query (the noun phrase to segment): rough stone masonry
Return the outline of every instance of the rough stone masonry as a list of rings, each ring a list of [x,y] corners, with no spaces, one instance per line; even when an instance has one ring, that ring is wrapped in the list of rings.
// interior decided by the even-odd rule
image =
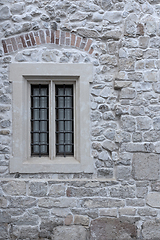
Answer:
[[[159,161],[160,147],[160,12],[160,0],[154,0],[54,0],[0,0],[0,139],[0,240],[16,239],[31,240],[44,240],[48,239],[57,240],[128,240],[133,239],[160,240],[160,165]],[[91,130],[90,139],[91,153],[94,169],[94,173],[76,173],[72,174],[54,173],[24,174],[18,173],[10,174],[9,166],[12,156],[12,83],[9,78],[9,65],[14,62],[38,62],[71,63],[93,63],[93,82],[90,86],[90,120]]]

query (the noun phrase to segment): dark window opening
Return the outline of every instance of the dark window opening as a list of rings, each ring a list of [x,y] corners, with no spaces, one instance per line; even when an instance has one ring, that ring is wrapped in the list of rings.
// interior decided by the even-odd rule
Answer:
[[[31,85],[31,155],[34,156],[38,155],[40,157],[43,155],[49,155],[49,100],[48,89],[48,85],[44,85],[38,84],[40,85]]]
[[[56,155],[60,155],[65,157],[67,155],[74,155],[74,124],[73,117],[74,119],[73,112],[73,85],[68,85],[62,84],[64,85],[56,85],[56,93],[55,97],[56,107],[56,119],[55,117],[56,125]]]

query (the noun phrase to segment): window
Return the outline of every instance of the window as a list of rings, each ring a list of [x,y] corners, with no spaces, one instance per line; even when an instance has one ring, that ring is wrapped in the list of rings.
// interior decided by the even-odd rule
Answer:
[[[93,172],[93,163],[90,154],[90,130],[89,97],[89,84],[92,80],[92,64],[64,64],[42,63],[13,63],[10,67],[10,78],[13,83],[13,155],[10,162],[10,172],[31,173],[47,172],[58,173]]]

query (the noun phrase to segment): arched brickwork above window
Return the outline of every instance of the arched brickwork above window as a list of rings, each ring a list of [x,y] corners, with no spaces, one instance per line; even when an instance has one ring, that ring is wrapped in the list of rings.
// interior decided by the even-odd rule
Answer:
[[[47,29],[48,30],[42,30],[41,28],[41,30],[33,32],[34,31],[31,32],[8,38],[2,40],[3,50],[4,50],[4,54],[10,54],[15,52],[19,50],[25,49],[33,46],[37,46],[43,44],[51,44],[74,47],[78,49],[83,50],[91,54],[93,53],[92,40],[88,38],[84,38],[69,32],[66,32],[59,30],[56,31]]]

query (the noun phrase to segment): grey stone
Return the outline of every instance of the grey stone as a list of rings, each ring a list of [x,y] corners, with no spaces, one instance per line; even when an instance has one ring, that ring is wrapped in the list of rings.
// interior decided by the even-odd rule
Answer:
[[[111,10],[113,7],[112,1],[110,0],[103,0],[101,1],[102,7],[103,9],[109,11],[107,10]]]
[[[129,142],[131,141],[131,134],[127,132],[122,131],[118,130],[120,131],[116,131],[115,140],[116,143]]]
[[[153,239],[154,240],[158,240],[160,237],[160,222],[156,222],[155,220],[147,220],[143,223],[142,236],[145,238],[143,239],[149,240]]]
[[[60,198],[55,198],[47,197],[49,198],[45,197],[47,198],[40,198],[38,202],[38,206],[46,208],[60,207],[65,208],[72,206],[72,207],[76,207],[77,205],[77,201],[76,199],[64,198],[66,197]]]
[[[99,209],[99,215],[102,216],[115,217],[117,217],[117,209]]]
[[[104,133],[103,133],[106,138],[112,141],[115,139],[115,130],[113,129],[106,129],[108,130],[104,131]]]
[[[136,199],[126,199],[126,205],[129,206],[133,206],[137,207],[137,206],[141,207],[145,206],[145,200],[143,199],[138,199],[134,198]]]
[[[111,198],[100,198],[99,197],[90,199],[88,198],[83,200],[82,206],[89,208],[102,208],[123,207],[125,206],[125,204],[124,200],[115,199]]]
[[[97,177],[100,178],[113,178],[113,170],[111,169],[105,168],[101,168],[100,170],[100,167],[97,171]]]
[[[39,232],[38,227],[24,226],[17,226],[13,225],[13,226],[10,232],[11,232],[11,235],[17,238],[24,239],[34,239],[34,240],[38,239],[38,236]]]
[[[118,146],[113,142],[109,140],[105,140],[102,145],[104,149],[106,149],[112,152],[113,151],[118,150]]]
[[[8,226],[9,225],[5,223],[1,223],[0,226],[0,240],[9,239]]]
[[[82,21],[89,17],[90,15],[91,14],[81,12],[77,12],[73,14],[72,14],[70,18],[70,21]]]
[[[8,6],[4,6],[0,7],[0,20],[5,20],[10,19],[11,15],[10,11]]]
[[[101,65],[107,65],[105,64],[110,65],[117,66],[117,58],[114,56],[110,56],[112,55],[104,54],[106,55],[102,55],[99,60]]]
[[[145,198],[147,194],[148,190],[148,188],[146,187],[137,187],[137,195],[136,193],[137,198]]]
[[[42,59],[47,62],[56,62],[56,54],[54,52],[50,51],[44,51],[42,54]]]
[[[5,211],[7,210],[0,210],[0,227],[2,223],[10,223],[11,222],[11,218],[10,214]]]
[[[0,122],[1,127],[4,128],[10,127],[11,123],[10,120],[4,120]]]
[[[135,130],[136,122],[134,117],[130,116],[121,116],[121,121],[122,127],[125,131],[134,132]]]
[[[49,218],[42,218],[41,221],[40,226],[40,230],[39,237],[42,237],[39,239],[43,238],[41,239],[46,238],[44,239],[52,238],[53,240],[53,229],[55,229],[55,227],[60,226],[62,226],[64,223],[62,219],[60,218],[51,217]]]
[[[123,70],[128,71],[133,71],[134,69],[135,64],[135,60],[131,58],[122,58],[120,62],[119,63],[119,67],[121,71],[125,71]]]
[[[97,12],[93,14],[92,20],[95,22],[101,22],[103,19],[103,14],[97,13],[99,12]]]
[[[11,181],[7,183],[2,185],[2,188],[5,194],[8,195],[18,195],[16,196],[21,195],[25,195],[26,193],[26,183],[22,181]]]
[[[151,38],[150,43],[150,47],[153,48],[159,48],[160,46],[160,38],[158,37],[153,37],[155,38]]]
[[[121,151],[134,152],[139,152],[150,153],[154,151],[154,145],[151,143],[122,143],[121,147]]]
[[[24,10],[24,3],[20,2],[18,3],[16,3],[12,4],[11,9],[10,10],[12,14],[22,14]]]
[[[46,196],[47,194],[47,183],[45,182],[31,182],[29,185],[29,195],[32,196]]]
[[[132,156],[132,154],[130,153],[120,153],[119,156],[119,158],[117,162],[116,163],[117,165],[122,164],[120,165],[125,165],[126,166],[131,164]]]
[[[99,110],[99,111],[103,113],[109,110],[109,106],[105,104],[101,104],[101,106],[100,104],[98,108]],[[108,93],[109,95],[109,92]],[[103,94],[103,93],[102,92],[102,94]],[[106,97],[106,94],[105,95]]]
[[[156,49],[147,49],[144,53],[144,58],[149,59],[158,59],[158,50]]]
[[[125,99],[125,98],[130,99],[131,99],[135,98],[136,94],[135,90],[131,88],[122,88],[120,95],[120,98]]]
[[[103,119],[106,120],[115,120],[115,117],[113,112],[110,111],[103,114]]]
[[[125,24],[125,35],[133,37],[136,35],[137,31],[137,23],[136,25],[137,21],[137,15],[133,13],[131,13],[131,15],[130,13],[126,19]]]
[[[131,175],[131,168],[130,167],[122,166],[117,166],[117,180],[128,180],[132,178]]]
[[[77,225],[88,226],[89,224],[89,217],[87,216],[79,215],[75,215],[74,218],[74,224]]]
[[[110,188],[110,193],[111,197],[115,197],[124,199],[127,198],[134,198],[135,196],[135,188],[131,186],[122,186],[118,187],[114,187]]]
[[[156,211],[149,208],[140,208],[142,209],[138,209],[138,214],[141,216],[150,216],[154,217],[157,216],[157,212]]]
[[[149,194],[148,192],[147,201],[148,202],[146,202],[149,206],[157,208],[160,208],[160,193],[158,192],[150,192]]]
[[[159,161],[159,160],[158,156],[154,154],[142,153],[135,153],[133,156],[133,177],[137,180],[154,180],[158,179]]]
[[[160,83],[156,82],[158,83],[153,83],[153,88],[156,93],[160,93]]]
[[[102,39],[105,39],[103,40],[108,39],[112,39],[116,41],[120,39],[122,35],[122,32],[119,30],[108,30],[110,31],[106,31],[102,36]]]
[[[158,79],[158,72],[153,70],[151,71],[147,71],[144,73],[144,77],[145,81],[154,82],[156,82]]]
[[[145,116],[140,116],[136,118],[137,122],[137,129],[138,131],[147,130],[151,129],[152,125],[152,121],[149,117]]]
[[[122,22],[122,16],[121,12],[117,11],[107,11],[104,15],[104,19],[108,21],[113,24],[116,24]]]
[[[99,196],[103,196],[103,197],[107,196],[107,190],[104,188],[91,188],[77,187],[79,188],[72,187],[68,187],[66,193],[68,198],[69,197],[84,197]]]
[[[107,239],[112,240],[110,239],[119,240],[123,240],[128,239],[126,240],[135,239],[137,236],[137,229],[135,224],[130,223],[123,221],[122,221],[119,219],[115,219],[104,217],[102,218],[101,216],[101,218],[94,220],[91,221],[91,235],[90,239],[93,240],[99,240],[106,239],[106,235],[107,237]]]
[[[32,225],[30,226],[38,225],[39,221],[39,220],[38,216],[31,216],[26,213],[22,216],[14,217],[12,217],[14,224],[19,225]]]
[[[157,182],[152,182],[151,187],[152,191],[160,192],[160,181],[155,181]]]
[[[145,25],[145,33],[148,35],[152,36],[152,37],[156,35],[156,22],[150,19],[147,19],[147,21]]]
[[[30,208],[37,205],[37,201],[36,198],[28,197],[11,197],[7,198],[9,199],[9,207],[14,208],[18,208],[20,206],[24,208]]]
[[[149,131],[144,133],[143,137],[144,141],[149,142],[154,142],[159,141],[160,137],[160,131],[158,130],[151,130]]]
[[[133,142],[142,142],[142,133],[140,132],[136,132],[132,134],[132,138]]]
[[[72,225],[74,226],[59,226],[54,229],[53,236],[53,240],[58,240],[67,239],[74,240],[78,239],[80,240],[87,239],[87,231],[85,227],[81,226],[76,226]]]
[[[126,208],[120,208],[118,211],[120,216],[122,216],[126,215],[127,217],[127,215],[134,216],[136,213],[136,209],[131,207],[126,207],[128,208],[124,207]]]
[[[101,117],[101,113],[98,111],[93,111],[91,114],[91,120],[94,121],[99,121]]]
[[[132,73],[133,72],[127,74],[128,78],[128,80],[132,81],[136,81],[141,82],[143,79],[143,73],[141,72],[134,72]]]

